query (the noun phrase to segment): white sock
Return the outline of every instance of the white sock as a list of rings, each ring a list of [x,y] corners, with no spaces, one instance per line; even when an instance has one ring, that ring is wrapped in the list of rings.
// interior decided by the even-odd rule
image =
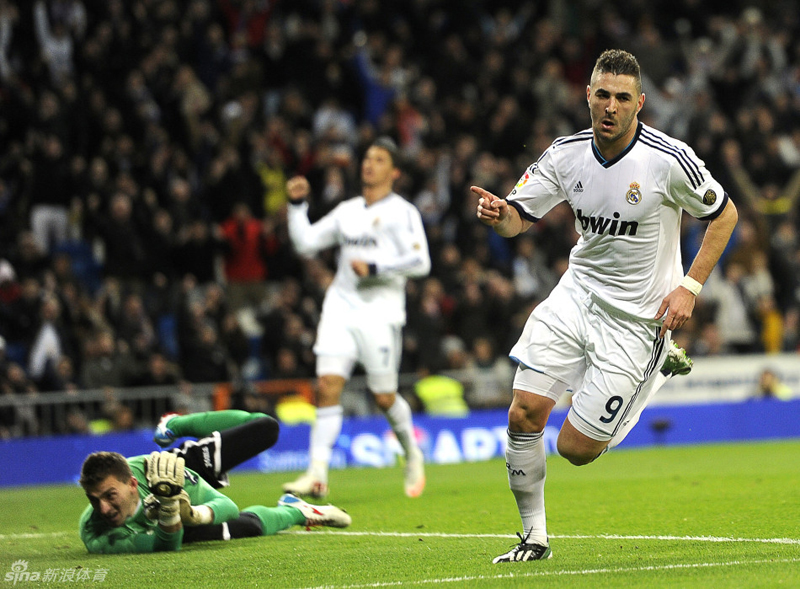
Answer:
[[[548,544],[544,495],[544,490],[546,475],[546,455],[542,432],[536,433],[522,433],[507,431],[508,443],[506,453],[509,486],[516,500],[523,527],[523,537],[534,543]]]
[[[332,450],[341,431],[343,418],[343,409],[341,405],[317,408],[315,422],[312,426],[310,436],[310,463],[308,473],[313,475],[318,480],[327,483],[328,475],[328,468],[331,460]]]
[[[412,413],[410,406],[404,398],[396,393],[394,403],[389,409],[384,412],[385,415],[407,457],[409,456],[409,452],[417,446],[414,436]]]
[[[645,385],[637,400],[636,407],[633,415],[625,425],[621,427],[610,441],[607,447],[607,450],[614,448],[622,442],[638,422],[641,415],[650,400],[669,379],[672,375],[665,375],[658,370]]]

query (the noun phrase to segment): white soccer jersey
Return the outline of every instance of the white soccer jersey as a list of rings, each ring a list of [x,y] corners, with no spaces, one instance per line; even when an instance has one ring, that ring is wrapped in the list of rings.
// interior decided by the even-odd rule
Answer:
[[[728,199],[721,185],[711,177],[704,164],[688,145],[639,122],[636,134],[630,145],[613,160],[605,160],[594,145],[591,129],[556,139],[536,163],[532,164],[508,196],[507,201],[527,220],[536,221],[561,201],[567,200],[575,214],[579,241],[570,253],[569,268],[576,280],[608,304],[637,317],[653,319],[663,298],[679,284],[683,276],[680,249],[681,209],[698,218],[710,221],[722,212]]]
[[[405,324],[405,287],[407,279],[425,276],[429,273],[431,264],[427,242],[420,214],[414,206],[396,193],[392,193],[369,206],[361,195],[343,202],[314,224],[309,223],[307,203],[290,205],[288,217],[289,234],[296,251],[307,256],[333,246],[340,246],[336,276],[326,292],[322,313],[346,316],[355,312],[363,321],[372,319],[398,324]],[[374,265],[375,274],[361,279],[350,266],[352,260],[360,260]]]

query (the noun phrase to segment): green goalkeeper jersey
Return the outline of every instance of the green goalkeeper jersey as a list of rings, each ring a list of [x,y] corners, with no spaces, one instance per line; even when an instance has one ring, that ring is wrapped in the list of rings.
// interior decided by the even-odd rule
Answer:
[[[166,532],[159,527],[157,522],[149,520],[145,515],[144,500],[149,493],[145,472],[147,455],[128,458],[128,462],[137,481],[140,504],[135,514],[126,520],[122,526],[114,527],[110,525],[89,504],[80,518],[80,536],[90,553],[141,553],[180,550],[183,537],[183,528],[173,533]],[[186,467],[184,488],[191,500],[192,505],[206,505],[212,509],[214,514],[214,525],[237,518],[240,514],[237,505],[229,498],[213,488],[193,471]]]

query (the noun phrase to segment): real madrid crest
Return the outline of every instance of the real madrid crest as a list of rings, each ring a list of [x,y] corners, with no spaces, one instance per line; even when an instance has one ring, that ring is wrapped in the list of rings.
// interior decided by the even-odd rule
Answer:
[[[626,198],[627,202],[633,205],[636,205],[640,203],[642,199],[641,187],[638,182],[632,182],[629,189],[626,194]]]

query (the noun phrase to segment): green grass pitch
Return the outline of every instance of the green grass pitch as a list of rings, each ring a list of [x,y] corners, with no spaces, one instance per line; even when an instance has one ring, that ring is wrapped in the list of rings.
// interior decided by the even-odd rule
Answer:
[[[478,587],[558,587],[625,588],[690,587],[715,588],[800,587],[800,441],[615,450],[588,467],[573,467],[559,457],[549,457],[546,494],[553,560],[492,566],[491,559],[511,547],[520,524],[502,461],[428,466],[428,485],[423,497],[413,500],[402,495],[402,469],[351,469],[332,472],[330,501],[346,509],[354,518],[349,530],[293,530],[271,537],[189,545],[177,553],[112,556],[89,556],[77,535],[77,520],[87,501],[78,487],[68,485],[0,490],[0,587],[13,587],[13,570],[40,573],[51,572],[50,578],[34,583],[19,577],[16,587],[51,586],[144,587],[212,587],[339,588],[413,586]],[[256,503],[275,505],[282,484],[296,473],[232,475],[232,485],[226,492],[242,507]]]

